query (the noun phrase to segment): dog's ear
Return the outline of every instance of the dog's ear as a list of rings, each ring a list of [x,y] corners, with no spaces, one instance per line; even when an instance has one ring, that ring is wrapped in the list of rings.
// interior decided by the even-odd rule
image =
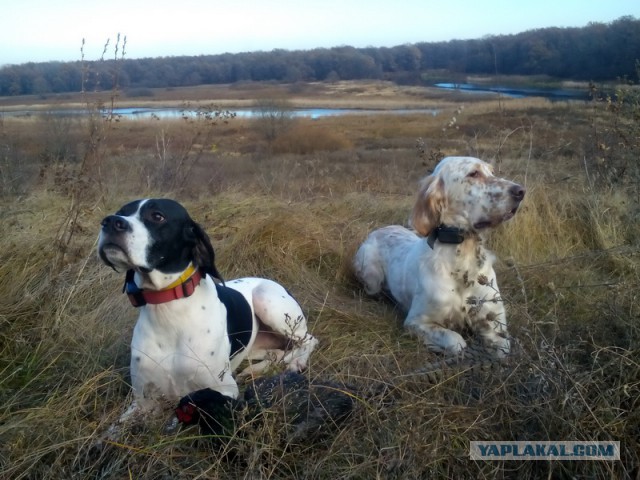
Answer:
[[[222,276],[218,271],[215,265],[215,253],[209,237],[201,226],[193,221],[186,231],[187,237],[195,243],[192,249],[192,260],[195,266],[204,273],[209,274],[212,278],[217,279],[224,283]]]
[[[444,186],[444,182],[441,177],[432,175],[427,177],[422,181],[410,219],[411,224],[418,234],[425,237],[429,235],[432,231],[440,225],[441,214],[445,207],[446,201]]]

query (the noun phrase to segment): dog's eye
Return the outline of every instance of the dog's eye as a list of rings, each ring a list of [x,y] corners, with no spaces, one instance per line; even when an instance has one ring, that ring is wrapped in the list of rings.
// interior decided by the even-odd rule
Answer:
[[[476,178],[480,177],[480,171],[476,170],[474,170],[468,174],[468,177],[472,178]]]
[[[152,221],[157,223],[161,223],[165,221],[165,217],[162,213],[158,212],[155,212],[151,213],[150,217]]]

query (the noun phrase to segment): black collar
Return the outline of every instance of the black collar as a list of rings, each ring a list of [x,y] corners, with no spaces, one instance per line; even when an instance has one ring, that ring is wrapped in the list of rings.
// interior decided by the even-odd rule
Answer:
[[[466,235],[466,231],[457,227],[452,227],[441,225],[432,231],[427,238],[427,242],[433,250],[435,243],[436,240],[446,244],[461,244],[465,239]]]

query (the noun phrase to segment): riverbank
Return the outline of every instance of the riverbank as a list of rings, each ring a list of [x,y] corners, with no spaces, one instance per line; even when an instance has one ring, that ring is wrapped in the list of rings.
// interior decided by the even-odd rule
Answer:
[[[43,96],[0,97],[0,111],[27,110],[74,109],[99,104],[109,106],[113,104],[120,108],[181,108],[186,104],[193,106],[214,104],[222,108],[248,109],[260,99],[279,99],[286,98],[293,108],[347,108],[380,110],[391,109],[417,109],[440,108],[456,102],[456,96],[444,94],[433,87],[399,86],[390,82],[376,81],[351,81],[347,82],[290,84],[244,83],[228,85],[206,85],[194,87],[95,92],[89,92],[73,94],[54,94]]]

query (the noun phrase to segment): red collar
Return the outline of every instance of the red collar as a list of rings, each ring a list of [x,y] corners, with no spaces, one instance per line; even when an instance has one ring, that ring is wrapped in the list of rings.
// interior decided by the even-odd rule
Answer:
[[[134,281],[134,270],[127,271],[123,292],[127,294],[131,304],[135,307],[140,307],[149,304],[160,304],[169,302],[174,300],[191,296],[201,281],[203,277],[202,273],[196,269],[190,277],[173,287],[157,291],[140,289]]]

